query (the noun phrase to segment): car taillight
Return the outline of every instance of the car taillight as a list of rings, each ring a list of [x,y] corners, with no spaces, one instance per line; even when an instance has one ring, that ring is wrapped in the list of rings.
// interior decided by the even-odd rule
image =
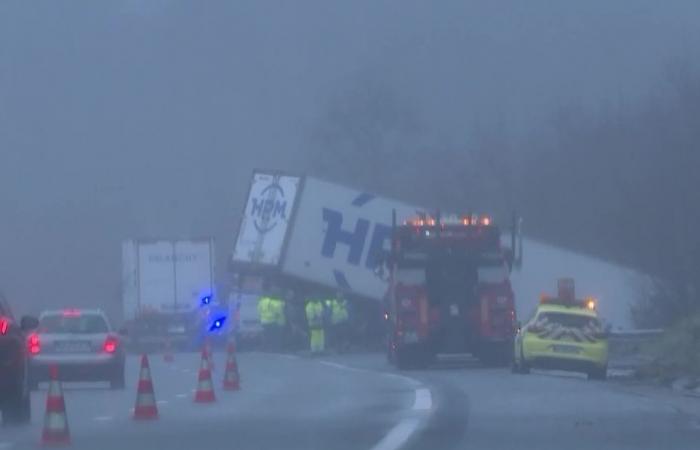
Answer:
[[[34,355],[39,354],[41,350],[40,339],[38,334],[31,334],[28,338],[28,350],[30,355]]]
[[[0,317],[0,335],[4,335],[8,332],[9,328],[9,319],[8,319],[4,317]]]
[[[103,345],[103,351],[107,353],[113,353],[117,350],[118,344],[118,340],[115,338],[111,336],[107,337]]]

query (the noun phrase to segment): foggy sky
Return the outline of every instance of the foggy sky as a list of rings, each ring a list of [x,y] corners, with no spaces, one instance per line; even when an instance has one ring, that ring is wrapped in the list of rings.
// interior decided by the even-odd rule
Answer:
[[[572,103],[595,107],[610,102],[633,102],[645,97],[663,74],[670,60],[691,58],[700,41],[700,3],[694,0],[484,1],[224,1],[190,2],[130,0],[121,2],[0,1],[0,285],[21,311],[35,312],[46,305],[102,305],[113,313],[118,312],[119,241],[127,237],[213,235],[218,239],[220,267],[229,252],[251,170],[258,166],[303,171],[309,135],[332,97],[362,78],[376,79],[391,86],[418,106],[433,141],[467,143],[472,122],[504,120],[517,136],[544,125],[556,106]]]

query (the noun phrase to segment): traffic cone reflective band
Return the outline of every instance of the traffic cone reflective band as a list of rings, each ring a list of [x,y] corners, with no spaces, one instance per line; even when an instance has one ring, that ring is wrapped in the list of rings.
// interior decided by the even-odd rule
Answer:
[[[170,341],[171,340],[167,340],[165,344],[165,349],[163,357],[164,362],[173,362],[174,360],[174,356],[172,352],[172,345]]]
[[[240,389],[240,378],[236,359],[235,354],[235,347],[233,343],[229,344],[227,353],[228,353],[226,366],[224,374],[223,389],[230,391],[235,391]]]
[[[138,383],[136,400],[133,417],[136,420],[150,420],[158,418],[158,413],[153,386],[150,371],[150,367],[147,355],[142,355],[140,373]]]
[[[50,383],[46,403],[46,410],[41,441],[43,445],[54,446],[66,445],[70,443],[70,436],[65,407],[65,403],[63,394],[56,367],[55,366],[50,369]]]
[[[194,401],[198,403],[209,403],[215,401],[215,397],[211,375],[209,359],[209,356],[205,348],[202,352],[201,366],[198,375],[198,385]]]

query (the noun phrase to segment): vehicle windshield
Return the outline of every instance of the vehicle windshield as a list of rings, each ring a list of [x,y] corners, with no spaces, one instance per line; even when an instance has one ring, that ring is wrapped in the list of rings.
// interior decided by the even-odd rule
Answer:
[[[39,330],[42,332],[56,334],[96,334],[107,333],[109,329],[107,324],[103,317],[99,315],[89,314],[83,314],[78,316],[54,315],[49,315],[45,316],[40,319]]]
[[[538,315],[536,322],[539,323],[545,323],[560,325],[564,327],[583,329],[584,328],[600,328],[600,321],[596,318],[579,314],[573,314],[549,312],[543,312]]]

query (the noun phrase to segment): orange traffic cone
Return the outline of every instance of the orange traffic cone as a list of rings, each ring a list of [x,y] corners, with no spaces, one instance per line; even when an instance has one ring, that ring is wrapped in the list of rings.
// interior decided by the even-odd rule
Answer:
[[[138,420],[152,420],[158,418],[158,413],[153,386],[150,371],[150,366],[147,356],[144,354],[141,359],[141,365],[134,410],[133,419]]]
[[[235,345],[232,341],[228,346],[227,351],[227,361],[224,374],[223,389],[229,391],[235,391],[240,390],[240,378],[235,353]]]
[[[164,362],[168,362],[169,363],[174,361],[174,356],[172,350],[172,345],[170,340],[166,340],[165,347],[163,357]]]
[[[54,365],[50,370],[50,383],[46,401],[46,410],[41,441],[43,445],[53,446],[70,445],[70,435],[61,384],[58,378],[58,373],[57,369]]]
[[[209,356],[205,348],[202,352],[201,366],[198,375],[198,385],[194,401],[198,403],[209,403],[215,401],[215,397],[211,375]]]

